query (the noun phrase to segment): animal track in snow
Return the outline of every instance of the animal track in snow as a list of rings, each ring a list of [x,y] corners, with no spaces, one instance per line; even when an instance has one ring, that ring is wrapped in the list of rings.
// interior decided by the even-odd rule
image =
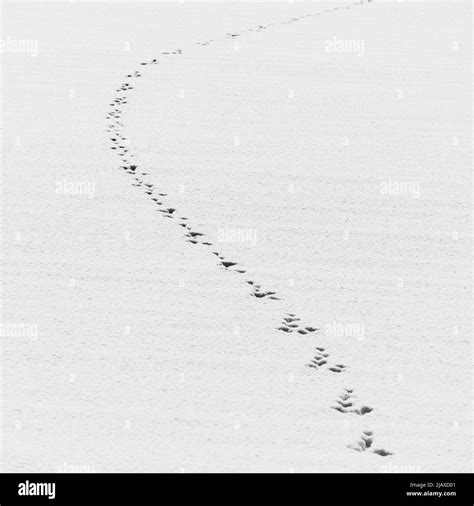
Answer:
[[[287,313],[287,316],[284,317],[278,330],[285,331],[283,332],[289,333],[296,332],[302,335],[305,335],[316,331],[320,329],[310,326],[305,326],[299,323],[300,319],[295,315],[291,313]]]
[[[272,291],[262,291],[260,286],[261,285],[252,283],[253,287],[253,292],[250,294],[254,297],[260,299],[269,297],[268,298],[272,300],[281,300],[280,298],[276,296],[276,292]]]
[[[314,356],[311,360],[306,366],[311,367],[317,369],[327,365],[329,361],[329,354],[324,348],[320,347],[316,347],[316,352]],[[327,368],[329,371],[334,372],[341,373],[348,367],[342,364],[337,364]]]
[[[357,407],[355,398],[356,396],[353,389],[345,389],[343,393],[339,397],[336,401],[337,405],[331,407],[334,409],[342,413],[354,413],[361,416],[369,413],[373,411],[373,408],[365,405],[361,405]]]
[[[161,209],[157,211],[164,213],[166,215],[170,216],[177,210],[173,208],[169,208],[165,209]]]
[[[162,207],[167,193],[156,193],[155,185],[135,176],[148,176],[147,172],[138,173],[138,166],[134,163],[135,155],[130,152],[128,139],[123,134],[122,115],[130,93],[134,88],[133,83],[142,76],[141,71],[136,70],[126,75],[126,79],[116,90],[117,96],[111,100],[109,111],[106,116],[107,122],[106,130],[112,144],[111,148],[123,160],[120,169],[134,177],[133,186],[141,188],[144,195],[152,201],[155,206]],[[289,313],[283,319],[278,330],[287,333],[294,333],[302,335],[308,335],[319,329],[301,324],[300,319],[293,314]],[[324,366],[334,373],[341,373],[348,367],[342,364],[328,365],[329,355],[324,348],[318,347],[315,355],[308,366],[317,369]],[[193,244],[201,244],[207,246],[213,246],[210,242],[201,240],[205,234],[193,231],[187,223],[188,218],[180,216],[178,223],[184,230],[185,240]],[[368,413],[373,409],[366,406],[354,407],[351,398],[342,398],[353,392],[347,390],[336,402],[343,412],[352,412],[362,415]],[[259,32],[274,26],[294,23],[307,18],[315,18],[323,13],[310,13],[284,21],[258,25],[258,27],[248,29],[247,32]],[[251,296],[258,299],[280,300],[275,291],[262,291],[261,286],[250,280],[246,280],[248,284],[252,286]],[[246,270],[238,268],[238,263],[226,261],[224,257],[217,252],[212,251],[220,259],[220,264],[227,270],[243,274]],[[358,451],[365,451],[372,446],[372,433],[365,432],[356,446]],[[168,207],[163,209],[157,209],[163,217],[176,220],[176,208]],[[141,62],[140,70],[148,72],[147,66],[160,64],[158,58],[154,58],[149,61]],[[160,53],[168,59],[172,55],[180,55],[183,51],[180,48]],[[213,43],[213,39],[194,43],[195,46],[208,46]],[[224,37],[231,38],[240,37],[244,33],[230,32]],[[382,449],[372,451],[383,456],[392,454]],[[364,0],[360,0],[352,5],[364,4]],[[337,8],[324,11],[328,12],[337,10]],[[343,8],[352,8],[351,4]]]
[[[368,450],[372,453],[382,456],[388,456],[393,455],[393,453],[383,449],[371,449],[374,441],[374,435],[373,431],[365,430],[362,434],[359,440],[354,443],[348,445],[348,448],[360,452],[364,452]]]
[[[221,263],[225,268],[229,268],[234,266],[238,264],[237,263],[228,261],[222,261]]]
[[[327,364],[329,356],[329,355],[325,350],[324,348],[320,347],[316,347],[316,353],[309,363],[308,362],[307,366],[315,369],[318,369],[322,367]]]
[[[336,364],[335,366],[329,367],[329,370],[333,372],[340,373],[344,371],[344,370],[348,367],[342,364]]]

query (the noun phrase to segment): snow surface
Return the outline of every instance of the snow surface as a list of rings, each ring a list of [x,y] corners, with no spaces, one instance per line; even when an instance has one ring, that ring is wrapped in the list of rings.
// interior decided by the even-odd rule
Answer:
[[[469,2],[348,2],[282,2],[6,3],[3,7],[3,38],[37,40],[39,54],[3,53],[3,247],[2,471],[120,471],[435,472],[472,470],[471,244],[471,7]],[[88,194],[60,194],[63,181],[94,185]],[[320,329],[300,334],[285,323]],[[337,41],[349,41],[345,52],[332,51]],[[400,196],[394,189],[396,182],[411,183]],[[238,265],[225,268],[213,251]],[[254,295],[274,290],[277,300]],[[190,243],[189,230],[205,234]],[[120,168],[138,165],[133,174]]]

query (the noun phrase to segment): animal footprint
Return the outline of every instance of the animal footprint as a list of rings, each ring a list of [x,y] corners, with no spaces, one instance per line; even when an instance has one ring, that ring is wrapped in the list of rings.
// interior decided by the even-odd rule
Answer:
[[[374,439],[372,431],[364,431],[361,436],[359,440],[347,446],[350,448],[356,451],[363,452],[370,448],[372,445]]]
[[[373,453],[377,454],[381,456],[386,456],[393,455],[393,453],[391,452],[389,452],[383,449],[375,449],[377,450],[373,450]]]
[[[342,364],[336,364],[335,366],[331,367],[329,367],[329,370],[333,372],[340,373],[344,371],[344,370],[348,367]]]
[[[236,265],[237,265],[237,263],[228,261],[222,261],[221,263],[226,269],[230,267],[232,267]]]
[[[354,413],[358,415],[364,415],[369,413],[373,411],[373,408],[365,405],[358,407],[355,404],[355,395],[353,389],[344,389],[344,391],[339,397],[336,401],[337,405],[331,407],[334,409],[342,413]]]
[[[304,326],[299,323],[300,319],[295,315],[291,313],[287,313],[287,316],[282,319],[281,326],[277,329],[290,333],[294,331],[302,335],[305,335],[309,333],[317,331],[318,329],[314,327],[310,326]]]
[[[372,448],[373,443],[374,439],[374,435],[373,431],[366,430],[362,434],[359,440],[352,444],[349,444],[348,447],[349,448],[359,452],[364,452]],[[372,449],[371,452],[381,456],[386,456],[393,455],[393,453],[383,449]]]
[[[256,284],[253,284],[254,291],[253,291],[251,295],[257,298],[264,298],[268,297],[270,299],[275,300],[279,300],[281,299],[276,296],[276,292],[270,291],[261,291],[261,286]]]
[[[191,237],[194,238],[204,236],[205,234],[197,232],[189,231],[186,235],[187,237]]]
[[[238,265],[236,262],[226,261],[225,261],[223,256],[219,255],[219,253],[217,252],[212,252],[221,260],[221,264],[227,269],[229,269]],[[246,273],[246,271],[242,269],[234,269],[233,272],[236,272],[241,274]],[[202,244],[210,246],[213,244],[208,242],[207,242],[203,242],[200,244]]]
[[[316,350],[317,352],[311,360],[307,365],[309,367],[317,369],[321,368],[323,365],[327,364],[327,359],[330,355],[327,353],[325,353],[325,349],[317,346]]]
[[[171,215],[177,210],[173,208],[167,208],[169,209],[157,210],[160,212],[164,213],[165,216],[171,217]]]

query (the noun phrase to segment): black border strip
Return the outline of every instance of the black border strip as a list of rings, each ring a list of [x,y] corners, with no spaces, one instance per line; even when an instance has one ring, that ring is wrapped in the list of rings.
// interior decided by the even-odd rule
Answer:
[[[474,505],[473,474],[398,474],[394,473],[378,474],[137,474],[78,474],[40,473],[35,474],[0,474],[0,506],[39,504],[60,505],[200,505],[212,506],[271,505],[305,506],[310,505],[372,505],[429,504]],[[44,496],[18,495],[20,483],[36,483],[55,483],[55,499]],[[409,496],[406,492],[422,492],[417,496]]]

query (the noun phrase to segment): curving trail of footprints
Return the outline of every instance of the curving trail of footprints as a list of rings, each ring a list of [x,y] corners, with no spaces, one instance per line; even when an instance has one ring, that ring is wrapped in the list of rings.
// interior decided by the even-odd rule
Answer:
[[[166,203],[168,194],[161,191],[151,182],[147,180],[148,173],[143,171],[138,165],[133,163],[134,155],[130,152],[128,139],[123,132],[124,124],[120,121],[130,93],[134,88],[131,83],[142,77],[142,73],[137,69],[131,73],[126,75],[127,80],[116,89],[116,96],[110,104],[111,108],[106,116],[108,123],[106,130],[111,143],[111,149],[115,151],[122,162],[120,169],[132,178],[132,186],[139,188],[156,206],[156,210],[164,217],[175,220],[183,230],[185,241],[191,244],[209,247],[214,245],[206,239],[206,234],[196,230],[190,225],[188,217],[179,215],[178,210]],[[227,33],[225,38],[236,38],[241,36],[246,32],[260,32],[276,25],[291,24],[307,18],[314,18],[321,15],[370,3],[373,0],[359,0],[348,5],[332,8],[316,13],[310,13],[297,17],[293,17],[288,20],[258,26],[239,33]],[[364,405],[356,407],[354,389],[345,389],[332,408],[343,414],[355,414],[361,416],[371,413],[374,409]],[[340,374],[345,372],[348,367],[340,363],[331,363],[330,354],[323,347],[316,347],[314,356],[307,366],[317,371],[325,369],[332,373]],[[300,319],[293,313],[286,313],[277,330],[288,334],[293,333],[303,336],[317,332],[318,328],[300,323]],[[347,447],[360,452],[368,450],[381,456],[393,455],[384,449],[370,450],[373,442],[373,431],[363,431],[359,440]],[[282,300],[276,292],[262,289],[261,285],[252,280],[246,279],[246,283],[251,286],[250,296],[259,299],[266,299],[274,301]],[[217,251],[211,248],[212,254],[218,258],[218,265],[226,270],[239,274],[245,274],[246,270],[236,262],[227,259]],[[178,48],[170,51],[164,51],[160,55],[182,55],[182,49]],[[140,63],[141,67],[160,64],[158,57],[149,61]],[[194,43],[195,46],[207,46],[216,41],[212,39]]]

